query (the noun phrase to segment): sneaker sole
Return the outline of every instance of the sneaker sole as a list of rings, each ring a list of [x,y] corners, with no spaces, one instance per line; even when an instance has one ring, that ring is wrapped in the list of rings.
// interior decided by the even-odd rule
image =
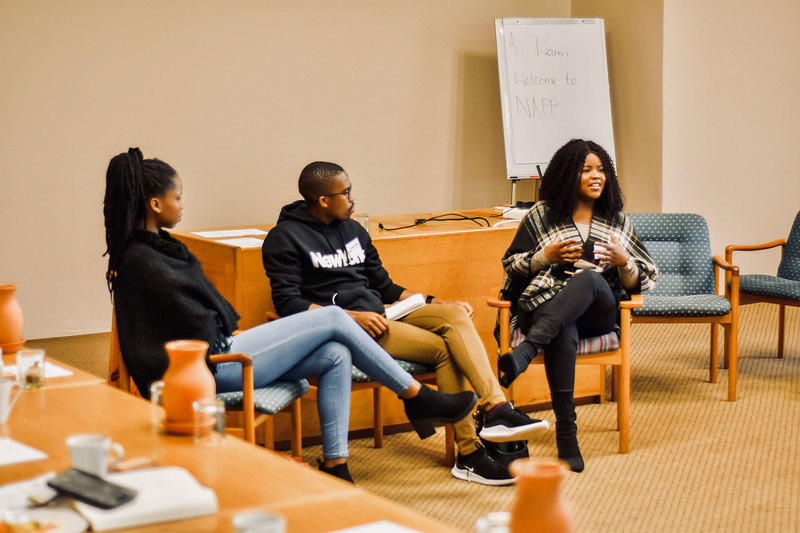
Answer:
[[[550,426],[546,419],[533,424],[527,424],[523,426],[509,427],[502,425],[492,426],[483,428],[479,435],[483,439],[494,442],[506,442],[522,440],[526,440],[548,430]]]
[[[500,480],[494,479],[488,479],[469,471],[461,470],[455,465],[451,470],[452,476],[460,480],[492,486],[501,486],[514,484],[517,479],[513,478]]]

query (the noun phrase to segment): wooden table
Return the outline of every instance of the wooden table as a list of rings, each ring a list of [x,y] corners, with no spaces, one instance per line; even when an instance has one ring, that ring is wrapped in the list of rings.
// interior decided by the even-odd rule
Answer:
[[[159,465],[176,465],[188,469],[199,482],[214,489],[218,496],[220,512],[215,515],[139,528],[135,531],[232,531],[232,515],[247,510],[274,510],[287,516],[289,532],[329,531],[379,520],[389,520],[423,531],[455,531],[393,503],[371,495],[354,486],[287,460],[283,455],[253,446],[230,436],[222,447],[195,446],[191,437],[161,435],[151,429],[149,403],[106,385],[85,383],[71,387],[49,387],[25,392],[18,401],[7,424],[0,433],[41,450],[49,456],[45,459],[0,467],[0,482],[4,483],[29,479],[51,471],[60,472],[70,467],[65,440],[69,435],[77,433],[105,433],[125,447],[126,458],[141,457],[151,458]]]
[[[370,216],[370,235],[384,265],[395,282],[410,289],[446,299],[469,301],[475,310],[473,320],[496,372],[496,343],[492,334],[496,319],[496,312],[485,304],[489,289],[501,284],[503,273],[501,258],[514,236],[518,223],[505,221],[490,209],[458,211],[464,215],[485,217],[494,227],[486,228],[467,220],[428,223],[395,231],[380,230],[379,223],[390,228],[413,224],[414,219],[429,218],[440,213],[423,213],[387,216]],[[196,235],[193,231],[213,231],[207,230],[172,231],[173,235],[184,243],[200,259],[205,274],[221,293],[231,302],[242,317],[239,326],[244,329],[263,323],[267,311],[274,311],[269,283],[264,270],[260,248],[241,248]],[[549,402],[549,392],[542,367],[536,366],[516,380],[512,399],[520,406],[530,406]],[[575,398],[599,399],[605,388],[605,377],[597,366],[577,366]],[[370,391],[360,391],[353,394],[350,430],[372,428],[372,400]],[[387,425],[407,423],[400,400],[384,388],[384,420]],[[319,435],[318,419],[310,402],[306,402],[303,412],[303,432],[304,436]],[[288,439],[290,429],[286,421],[280,420],[276,424],[278,439]],[[233,228],[215,228],[216,230],[253,228],[268,231],[275,225],[258,224]]]
[[[102,378],[81,370],[49,357],[45,356],[46,361],[71,371],[72,375],[68,376],[49,378],[46,375],[45,387],[50,389],[57,388],[70,387],[78,385],[93,384],[100,384],[105,382]],[[16,358],[15,354],[8,354],[2,356],[4,366],[3,377],[13,379],[17,378],[5,369],[12,365],[16,365]]]

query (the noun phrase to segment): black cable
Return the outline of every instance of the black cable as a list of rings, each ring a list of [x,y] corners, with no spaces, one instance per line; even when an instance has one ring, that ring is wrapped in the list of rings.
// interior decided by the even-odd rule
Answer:
[[[491,226],[490,222],[484,217],[471,217],[458,213],[446,213],[434,216],[435,217],[414,219],[414,224],[390,228],[385,227],[381,222],[378,226],[381,230],[392,231],[414,227],[428,222],[445,221],[453,221],[468,220],[473,222],[481,227],[485,227],[478,221],[483,221],[487,228]]]

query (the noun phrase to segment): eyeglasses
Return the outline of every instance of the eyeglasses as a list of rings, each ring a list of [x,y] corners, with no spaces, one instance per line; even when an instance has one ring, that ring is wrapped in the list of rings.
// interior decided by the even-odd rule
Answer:
[[[345,197],[349,197],[351,193],[352,186],[351,186],[340,192],[336,193],[324,194],[320,196],[324,196],[329,197],[331,196],[342,195]]]

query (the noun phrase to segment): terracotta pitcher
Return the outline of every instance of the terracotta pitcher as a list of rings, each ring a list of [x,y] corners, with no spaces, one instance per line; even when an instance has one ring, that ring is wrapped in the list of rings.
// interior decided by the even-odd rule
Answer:
[[[162,400],[166,415],[165,426],[166,432],[180,434],[191,434],[193,430],[193,401],[215,397],[215,381],[205,361],[205,357],[208,349],[208,343],[202,341],[188,340],[176,340],[165,344],[165,349],[169,357],[169,366],[163,377],[164,384]]]
[[[22,337],[23,319],[23,315],[22,310],[15,296],[16,286],[12,284],[0,284],[0,348],[4,354],[15,353],[21,348],[25,341]]]
[[[534,458],[514,460],[509,467],[510,471],[517,479],[517,496],[511,509],[510,533],[532,532],[565,533],[572,531],[572,522],[567,504],[562,498],[559,490],[565,467],[560,462],[550,461]]]

